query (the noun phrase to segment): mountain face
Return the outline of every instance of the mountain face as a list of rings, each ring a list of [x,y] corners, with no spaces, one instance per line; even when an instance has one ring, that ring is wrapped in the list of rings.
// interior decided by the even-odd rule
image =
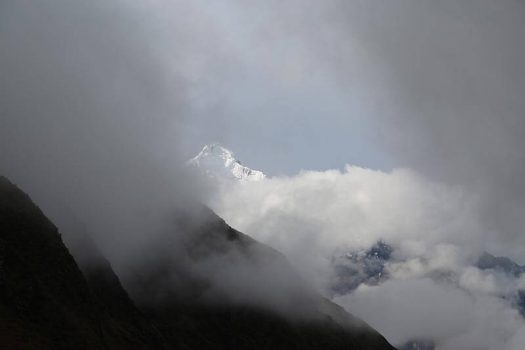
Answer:
[[[497,257],[485,251],[479,258],[476,265],[479,269],[484,270],[494,270],[517,277],[518,277],[525,272],[525,266],[519,265],[508,257]]]
[[[399,350],[434,350],[436,347],[433,341],[423,340],[415,340],[417,341],[412,341],[408,342],[399,348]]]
[[[57,229],[32,202],[29,197],[4,178],[0,176],[0,343],[4,349],[162,349],[163,341],[152,323],[146,320],[130,300],[110,266],[101,261],[96,270],[92,270],[87,280],[63,243]]]
[[[322,298],[304,285],[281,254],[234,230],[204,206],[201,211],[177,214],[173,230],[162,235],[143,248],[142,255],[123,276],[117,276],[109,263],[97,250],[87,236],[76,240],[70,247],[76,261],[65,246],[56,228],[32,202],[29,197],[4,178],[0,178],[0,344],[7,349],[296,349],[393,349],[381,335],[334,304]]]
[[[482,270],[492,270],[499,273],[502,273],[515,278],[520,278],[525,272],[525,266],[519,265],[511,259],[507,257],[497,257],[485,251],[479,258],[477,262],[477,267]],[[515,295],[505,296],[503,297],[513,300],[513,305],[525,319],[525,289],[518,289]]]
[[[219,144],[210,144],[205,146],[198,155],[188,161],[188,165],[196,169],[207,177],[216,180],[259,181],[267,177],[263,172],[251,169],[241,164],[241,162],[236,159],[233,152],[224,147]]]
[[[349,294],[362,284],[372,285],[376,285],[385,281],[389,278],[386,264],[390,261],[393,250],[391,246],[382,241],[379,241],[368,249],[364,250],[349,252],[345,252],[341,254],[335,254],[330,261],[334,270],[334,276],[329,286],[329,293],[333,295],[342,295]]]
[[[295,272],[282,254],[233,229],[204,206],[199,213],[181,213],[175,230],[184,233],[181,237],[172,234],[159,238],[164,247],[182,246],[175,256],[171,249],[159,250],[157,242],[151,242],[155,249],[145,247],[146,251],[156,251],[155,255],[147,257],[148,261],[139,263],[139,270],[123,278],[125,285],[142,310],[156,321],[163,334],[169,335],[169,342],[183,348],[195,348],[201,346],[204,337],[206,344],[218,344],[227,349],[237,348],[302,349],[393,349],[383,338],[362,321],[346,313],[343,309],[318,295],[305,284]],[[166,280],[177,281],[168,285]],[[188,266],[193,274],[188,274]],[[200,218],[196,222],[195,215]]]

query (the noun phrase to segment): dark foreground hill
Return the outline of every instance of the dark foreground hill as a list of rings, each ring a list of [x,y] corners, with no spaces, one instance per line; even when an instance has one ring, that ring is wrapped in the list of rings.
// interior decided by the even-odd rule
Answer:
[[[87,280],[64,245],[55,227],[31,201],[29,197],[5,179],[0,177],[0,348],[5,349],[145,349],[162,348],[163,339],[153,325],[142,316],[121,288],[118,280],[108,265],[99,265],[100,269],[87,276]]]
[[[0,348],[6,349],[306,349],[393,349],[381,335],[334,304],[307,290],[281,255],[277,252],[232,229],[212,213],[203,208],[203,219],[181,215],[173,227],[177,234],[166,233],[144,248],[142,256],[123,277],[125,289],[109,264],[87,238],[80,246],[72,247],[80,267],[63,243],[57,229],[32,202],[29,197],[6,179],[0,176]],[[82,259],[85,250],[98,259]],[[246,283],[237,285],[240,279]]]

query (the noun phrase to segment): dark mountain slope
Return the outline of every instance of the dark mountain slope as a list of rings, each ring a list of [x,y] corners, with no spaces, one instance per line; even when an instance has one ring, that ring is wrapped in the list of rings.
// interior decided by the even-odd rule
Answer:
[[[509,258],[507,257],[497,257],[485,251],[478,259],[477,263],[477,267],[483,270],[487,270],[491,269],[503,272],[504,273],[518,277],[525,272],[525,267],[518,264]]]
[[[160,348],[158,338],[152,325],[136,322],[142,318],[129,299],[108,265],[98,265],[98,269],[88,273],[89,285],[64,245],[55,227],[31,201],[29,197],[4,178],[0,176],[0,343],[3,349],[153,349]]]
[[[378,333],[337,306],[313,293],[299,279],[281,254],[232,229],[207,209],[195,214],[180,214],[172,232],[159,236],[141,251],[141,258],[124,277],[125,285],[141,310],[137,309],[108,263],[87,238],[70,245],[81,269],[65,247],[56,228],[31,201],[29,197],[5,179],[0,177],[0,346],[7,349],[289,349],[393,349]]]
[[[282,254],[233,229],[207,208],[180,213],[172,231],[161,236],[148,247],[141,249],[144,260],[137,263],[141,266],[122,280],[141,309],[157,321],[158,326],[172,344],[184,349],[206,348],[235,349],[393,349],[384,338],[362,321],[351,316],[341,308],[313,292],[298,276]]]
[[[135,348],[135,343],[142,344],[147,348],[160,349],[169,348],[163,337],[154,324],[138,310],[119,280],[106,258],[102,255],[89,236],[80,234],[73,242],[66,240],[66,244],[69,248],[84,275],[97,307],[102,313],[105,319],[110,321],[120,332],[119,337],[126,339],[126,347]]]

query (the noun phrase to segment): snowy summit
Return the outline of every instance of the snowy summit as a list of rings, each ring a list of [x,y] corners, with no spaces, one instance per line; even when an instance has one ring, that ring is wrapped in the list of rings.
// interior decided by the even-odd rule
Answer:
[[[241,162],[236,159],[233,152],[219,144],[215,143],[204,146],[198,155],[188,161],[188,164],[195,167],[201,171],[206,175],[212,178],[226,179],[244,181],[259,181],[267,177],[262,171],[254,170],[242,165]]]

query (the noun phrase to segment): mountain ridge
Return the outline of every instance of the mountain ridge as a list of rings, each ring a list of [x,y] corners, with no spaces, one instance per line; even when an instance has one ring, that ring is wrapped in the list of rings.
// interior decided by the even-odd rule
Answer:
[[[171,275],[176,272],[178,260],[164,260],[174,254],[163,256],[144,275],[147,283],[135,281],[144,288],[153,288],[168,295],[168,299],[146,305],[126,283],[120,284],[121,277],[115,274],[109,262],[101,254],[96,261],[80,260],[80,267],[63,242],[57,229],[28,196],[5,178],[0,177],[0,343],[10,349],[197,349],[201,348],[218,349],[393,349],[381,335],[361,321],[360,326],[348,328],[335,321],[337,317],[354,319],[343,310],[326,300],[319,305],[329,308],[327,316],[317,320],[293,322],[274,311],[237,303],[193,303],[179,297],[171,284],[162,286],[151,283],[154,270]],[[194,248],[188,253],[193,265],[208,254],[233,260],[234,264],[257,264],[269,260],[278,262],[278,267],[287,269],[279,253],[232,229],[209,210],[209,221],[200,222],[196,230],[188,230],[188,241],[182,242]],[[93,250],[91,256],[99,255],[94,244],[80,240],[79,248]],[[144,254],[154,259],[158,251],[144,248]],[[183,221],[177,230],[187,225],[185,214],[181,216]],[[78,256],[78,251],[74,247],[71,252]]]

